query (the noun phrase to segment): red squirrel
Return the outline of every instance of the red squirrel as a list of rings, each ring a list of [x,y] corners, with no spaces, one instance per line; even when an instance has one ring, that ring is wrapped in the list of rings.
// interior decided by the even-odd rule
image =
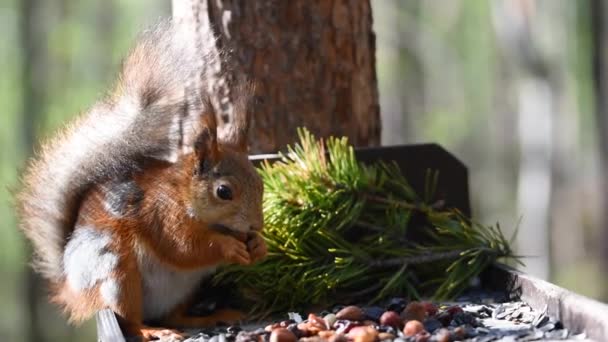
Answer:
[[[262,203],[263,183],[247,156],[247,105],[235,106],[237,120],[230,126],[219,132],[212,103],[205,99],[204,56],[191,47],[170,22],[144,32],[124,62],[116,85],[111,93],[44,144],[29,164],[23,176],[23,188],[17,197],[21,228],[34,247],[34,266],[50,282],[51,300],[64,308],[72,322],[81,322],[107,307],[115,312],[123,329],[129,334],[142,336],[147,339],[163,336],[181,337],[177,331],[146,326],[143,322],[156,321],[175,327],[208,326],[220,321],[229,322],[240,318],[236,311],[224,310],[205,317],[189,317],[184,313],[190,298],[202,279],[223,264],[250,264],[266,256],[266,246],[260,234],[263,227]],[[188,96],[193,84],[192,79],[199,79],[196,96]]]

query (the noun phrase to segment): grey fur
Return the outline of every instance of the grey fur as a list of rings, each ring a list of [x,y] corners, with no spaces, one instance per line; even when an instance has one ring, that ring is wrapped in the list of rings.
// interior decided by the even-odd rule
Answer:
[[[42,146],[41,151],[32,159],[23,177],[23,188],[17,197],[21,228],[33,245],[35,253],[35,266],[46,277],[52,281],[59,281],[63,275],[62,260],[65,246],[73,230],[82,196],[95,184],[112,178],[124,176],[141,167],[143,159],[154,158],[173,161],[183,148],[187,147],[196,131],[202,109],[201,84],[205,55],[195,49],[175,25],[166,21],[143,33],[125,61],[114,91]]]
[[[118,256],[108,250],[108,245],[111,243],[112,237],[109,231],[104,231],[92,226],[84,226],[75,230],[66,246],[65,252],[63,256],[63,262],[64,274],[70,287],[76,290],[82,290],[91,288],[99,282],[109,278],[118,263]]]
[[[126,180],[122,181],[111,181],[105,184],[103,188],[104,196],[104,207],[108,213],[115,217],[122,217],[126,215],[132,215],[138,212],[139,206],[144,197],[144,192],[139,187],[135,181],[131,180]]]

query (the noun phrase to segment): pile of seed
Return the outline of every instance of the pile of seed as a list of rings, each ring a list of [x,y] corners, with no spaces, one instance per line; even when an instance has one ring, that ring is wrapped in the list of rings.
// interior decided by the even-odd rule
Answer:
[[[393,298],[383,307],[336,306],[332,310],[315,314],[311,313],[304,319],[298,314],[289,312],[288,319],[265,325],[237,326],[208,330],[188,331],[192,336],[185,341],[194,342],[368,342],[386,341],[403,342],[423,342],[474,341],[478,342],[501,341],[574,340],[585,340],[585,334],[574,335],[564,328],[560,322],[546,315],[545,311],[536,311],[521,301],[497,304],[461,304],[440,305],[429,302],[408,302],[404,299]]]

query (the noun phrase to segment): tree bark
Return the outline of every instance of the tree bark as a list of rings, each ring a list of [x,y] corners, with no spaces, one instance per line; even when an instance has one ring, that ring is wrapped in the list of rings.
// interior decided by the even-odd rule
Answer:
[[[351,143],[360,146],[380,144],[380,127],[377,85],[375,70],[375,37],[372,31],[372,15],[369,1],[330,0],[262,1],[195,0],[173,0],[173,19],[192,22],[196,27],[196,34],[205,51],[215,50],[229,57],[210,62],[212,93],[224,123],[232,120],[232,104],[235,97],[234,82],[244,76],[255,85],[250,136],[250,152],[274,152],[295,140],[297,127],[305,126],[318,136],[348,136]]]

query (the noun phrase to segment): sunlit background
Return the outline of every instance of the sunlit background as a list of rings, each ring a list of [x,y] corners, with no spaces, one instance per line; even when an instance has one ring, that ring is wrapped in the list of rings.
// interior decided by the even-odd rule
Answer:
[[[477,220],[490,224],[498,222],[508,235],[519,225],[518,253],[526,256],[527,271],[582,294],[600,299],[607,284],[600,270],[602,202],[598,125],[594,105],[595,92],[592,69],[592,30],[589,1],[551,0],[519,0],[487,1],[463,0],[373,0],[374,22],[384,144],[439,142],[469,166],[473,209]],[[150,0],[125,1],[1,0],[0,10],[0,217],[0,340],[15,341],[44,336],[43,340],[94,340],[94,322],[71,330],[57,311],[46,303],[43,293],[36,293],[26,272],[28,250],[16,227],[10,192],[35,141],[47,135],[72,116],[87,108],[111,83],[120,61],[138,31],[161,17],[170,16],[170,1]]]

